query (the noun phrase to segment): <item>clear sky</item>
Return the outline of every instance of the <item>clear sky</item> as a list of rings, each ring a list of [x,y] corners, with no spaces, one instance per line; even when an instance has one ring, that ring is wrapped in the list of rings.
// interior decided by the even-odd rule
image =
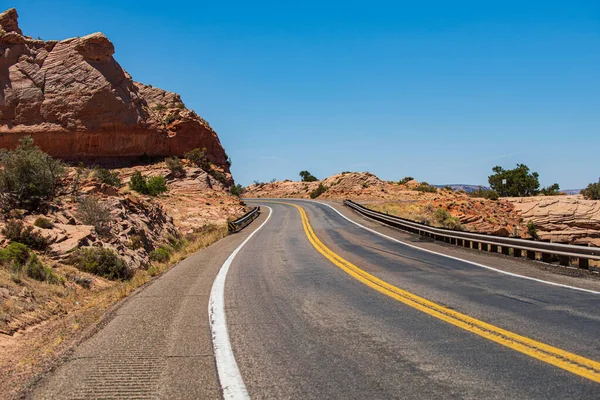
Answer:
[[[186,105],[211,123],[233,161],[232,171],[237,182],[246,185],[255,180],[298,179],[298,171],[307,169],[319,178],[343,171],[369,171],[384,179],[398,180],[407,175],[435,184],[456,183],[485,184],[494,164],[510,168],[520,161],[539,173],[542,185],[558,182],[563,189],[582,188],[600,177],[600,1],[373,1],[169,1],[18,1],[4,2],[4,8],[17,7],[24,34],[45,39],[62,39],[102,30],[116,46],[115,59],[138,81],[180,93]]]

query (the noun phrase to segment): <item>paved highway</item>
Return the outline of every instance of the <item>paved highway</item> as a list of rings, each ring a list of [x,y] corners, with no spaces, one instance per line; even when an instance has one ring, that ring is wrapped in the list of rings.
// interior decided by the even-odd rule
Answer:
[[[600,330],[599,293],[554,286],[504,274],[402,244],[380,236],[350,222],[333,209],[317,202],[284,200],[272,201],[254,200],[250,203],[263,206],[263,215],[242,233],[233,235],[191,257],[126,301],[107,325],[75,351],[63,365],[40,381],[30,396],[36,398],[126,398],[218,398],[222,395],[240,398],[354,399],[517,398],[600,398],[600,348],[597,337]],[[503,269],[528,268],[520,261],[488,256],[487,264]],[[481,255],[424,243],[430,249],[481,262]],[[546,275],[540,278],[572,284],[577,280]],[[580,286],[590,290],[598,289],[598,283],[582,281]],[[397,233],[396,237],[411,241],[410,235]],[[373,226],[360,218],[352,217],[361,224]]]

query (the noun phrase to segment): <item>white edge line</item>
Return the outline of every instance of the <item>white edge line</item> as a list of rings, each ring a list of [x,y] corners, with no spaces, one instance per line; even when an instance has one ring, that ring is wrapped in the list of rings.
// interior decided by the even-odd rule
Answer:
[[[425,249],[402,241],[389,236],[377,231],[364,226],[356,222],[345,216],[331,205],[318,201],[311,201],[328,207],[329,207],[346,220],[364,229],[382,237],[401,244],[421,251],[441,256],[473,265],[479,267],[494,271],[503,274],[515,277],[533,281],[549,285],[595,294],[600,294],[600,292],[573,286],[558,283],[521,275],[499,269],[475,262],[448,255],[431,250]]]
[[[264,206],[270,210],[267,219],[236,248],[222,265],[214,281],[211,291],[208,309],[212,340],[218,375],[224,399],[250,399],[234,356],[228,333],[225,311],[225,282],[228,271],[234,259],[238,253],[246,244],[269,220],[272,214],[272,210],[269,206]]]

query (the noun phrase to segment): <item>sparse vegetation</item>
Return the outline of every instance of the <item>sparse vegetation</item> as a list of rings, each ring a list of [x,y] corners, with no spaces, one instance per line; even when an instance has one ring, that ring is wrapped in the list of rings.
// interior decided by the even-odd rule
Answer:
[[[97,167],[94,171],[94,176],[99,182],[118,188],[122,186],[122,183],[118,172],[116,171],[113,172],[101,167]]]
[[[532,221],[530,221],[527,223],[527,227],[529,235],[535,240],[539,240],[539,236],[537,228],[535,225],[536,224]]]
[[[421,182],[418,187],[415,188],[415,190],[422,192],[435,193],[437,192],[437,188],[431,185],[430,185],[426,182]]]
[[[552,196],[561,195],[560,187],[558,183],[556,183],[552,185],[541,189],[540,193],[545,196]]]
[[[12,151],[5,151],[0,154],[0,199],[5,207],[18,207],[30,209],[37,209],[42,202],[51,200],[55,197],[60,186],[62,186],[65,173],[65,166],[63,162],[53,158],[38,148],[31,137],[21,139],[17,148]]]
[[[304,170],[299,173],[302,182],[311,182],[318,181],[318,179],[309,172],[310,171]]]
[[[37,250],[45,250],[49,244],[49,240],[33,227],[29,225],[27,227],[21,220],[9,220],[2,230],[2,233],[9,241],[23,244]]]
[[[600,200],[600,180],[596,183],[592,183],[587,186],[586,189],[582,190],[581,193],[584,197],[585,199],[592,200]]]
[[[153,108],[154,110],[159,111],[165,111],[167,109],[166,105],[165,105],[161,103],[157,103]]]
[[[397,183],[401,184],[405,184],[409,182],[410,181],[414,180],[414,178],[410,176],[406,176],[408,177],[405,177]]]
[[[70,263],[80,270],[86,272],[101,276],[111,280],[125,280],[129,279],[133,276],[133,272],[126,264],[123,259],[118,256],[113,250],[106,248],[93,247],[91,248],[81,248],[73,253],[69,260]]]
[[[171,173],[174,177],[180,178],[184,177],[186,173],[185,168],[181,160],[177,157],[170,157],[165,160],[167,168],[168,168]]]
[[[93,196],[87,196],[80,199],[77,214],[78,219],[84,224],[93,226],[98,234],[105,236],[109,234],[110,230],[110,220],[111,222],[110,210],[108,206],[100,202],[98,198]]]
[[[200,149],[201,148],[196,148],[185,153],[184,156],[187,160],[198,167],[202,168],[203,170],[208,172],[212,168],[212,164],[206,155],[206,148]]]
[[[434,217],[436,221],[441,227],[449,229],[458,230],[464,230],[464,227],[460,223],[459,219],[451,215],[446,209],[442,208],[438,208],[434,213]]]
[[[525,164],[517,164],[517,168],[510,170],[505,170],[499,166],[494,167],[493,170],[494,174],[489,176],[488,179],[491,188],[504,197],[522,197],[533,196],[539,193],[539,189],[540,185],[539,180],[539,174],[535,172],[530,173],[530,169]]]
[[[149,255],[150,260],[163,263],[169,261],[169,260],[171,256],[171,251],[167,248],[163,246],[160,247],[152,251]]]
[[[494,190],[489,189],[485,189],[481,187],[478,187],[480,188],[470,193],[469,194],[470,197],[479,198],[483,198],[493,200],[498,200],[499,198],[499,194]]]
[[[327,191],[327,187],[321,183],[319,183],[319,185],[317,188],[310,192],[310,195],[311,199],[314,199],[320,196]]]
[[[244,189],[241,184],[233,184],[230,189],[230,193],[235,196],[239,197],[244,193]]]
[[[56,275],[51,268],[43,265],[36,254],[31,251],[29,247],[24,244],[15,242],[10,244],[4,249],[0,249],[0,265],[6,268],[10,268],[13,280],[19,284],[21,281],[21,273],[29,277],[36,280],[53,284],[59,284],[64,281]]]
[[[146,195],[155,196],[168,190],[166,183],[166,179],[162,176],[155,176],[147,178],[140,173],[142,172],[136,171],[132,176],[130,180],[129,185],[130,189]]]
[[[38,227],[42,229],[52,229],[54,225],[53,224],[50,220],[42,216],[39,216],[34,222],[34,226]]]
[[[171,114],[167,114],[163,120],[163,122],[166,126],[167,125],[175,121],[176,118],[175,115]]]

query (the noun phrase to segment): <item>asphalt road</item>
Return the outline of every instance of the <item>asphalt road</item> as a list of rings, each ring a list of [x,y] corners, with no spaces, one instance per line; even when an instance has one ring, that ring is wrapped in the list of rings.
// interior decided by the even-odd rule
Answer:
[[[318,252],[308,239],[298,209],[292,205],[256,200],[251,203],[269,206],[274,210],[268,222],[241,248],[232,262],[225,283],[225,311],[229,338],[240,374],[250,398],[339,399],[559,398],[600,399],[600,384],[461,328],[379,292],[351,276]],[[45,377],[30,395],[35,398],[217,398],[221,396],[207,313],[208,301],[213,280],[227,258],[265,219],[265,213],[248,228],[194,255],[125,302],[112,321],[79,348],[57,370]],[[329,249],[361,269],[390,284],[453,310],[512,332],[592,360],[599,360],[600,295],[552,286],[502,274],[392,242],[352,224],[328,207],[314,202],[281,200],[303,206],[316,235]],[[488,262],[518,269],[519,261],[496,258]],[[480,257],[464,253],[465,258]]]

